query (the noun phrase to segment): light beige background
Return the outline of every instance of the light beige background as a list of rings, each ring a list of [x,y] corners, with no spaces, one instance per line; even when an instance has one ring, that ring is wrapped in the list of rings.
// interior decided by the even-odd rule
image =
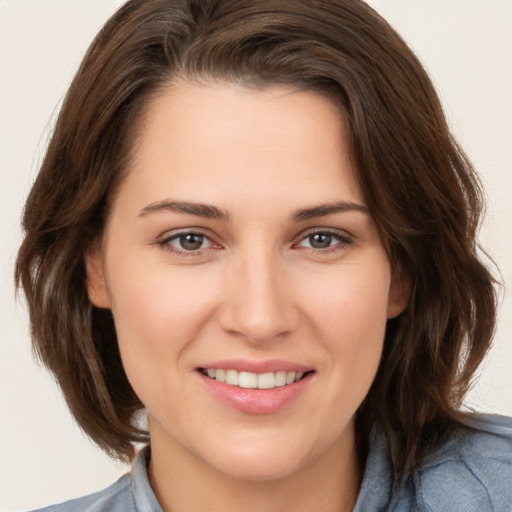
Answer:
[[[30,354],[27,317],[23,302],[15,304],[12,280],[12,268],[20,238],[19,221],[24,200],[37,171],[58,105],[89,42],[108,16],[121,4],[121,0],[0,0],[0,326],[0,511],[21,511],[64,500],[98,490],[116,479],[126,469],[109,461],[75,427],[54,384],[46,373],[33,362]],[[371,4],[392,23],[416,51],[430,72],[447,107],[447,114],[454,131],[483,176],[489,199],[488,215],[481,238],[500,267],[505,282],[512,283],[512,56],[512,0],[371,0]],[[467,402],[481,410],[512,415],[512,302],[510,291],[503,298],[496,343],[485,365],[479,382]]]

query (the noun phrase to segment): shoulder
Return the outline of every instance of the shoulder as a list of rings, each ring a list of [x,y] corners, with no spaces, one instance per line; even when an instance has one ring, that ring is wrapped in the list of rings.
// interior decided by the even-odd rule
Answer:
[[[485,511],[508,512],[512,511],[512,418],[493,416],[475,415],[468,423],[469,429],[458,432],[427,456],[423,465],[413,477],[416,499],[419,509],[434,512],[452,510],[463,510],[467,512],[481,512]]]
[[[150,447],[146,446],[138,454],[133,462],[131,472],[125,475],[104,490],[87,496],[44,508],[33,512],[149,512],[163,512],[151,488],[147,471],[150,455]]]
[[[90,512],[130,512],[135,511],[133,500],[131,496],[131,484],[129,475],[125,475],[104,490],[93,494],[59,504],[47,507],[34,512],[69,512],[73,511]]]

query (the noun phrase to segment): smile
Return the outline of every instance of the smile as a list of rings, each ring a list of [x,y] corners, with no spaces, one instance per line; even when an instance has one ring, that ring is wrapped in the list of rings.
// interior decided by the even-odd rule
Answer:
[[[232,369],[201,369],[200,371],[209,378],[229,385],[247,389],[271,389],[288,385],[298,381],[305,375],[303,372],[289,371],[283,371],[260,373],[261,374],[243,371],[239,371]]]

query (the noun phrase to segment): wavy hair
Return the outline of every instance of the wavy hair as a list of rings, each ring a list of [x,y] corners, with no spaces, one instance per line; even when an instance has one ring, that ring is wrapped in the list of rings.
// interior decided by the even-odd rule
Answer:
[[[495,321],[496,300],[493,277],[479,255],[476,237],[482,206],[482,193],[472,166],[451,135],[436,92],[419,60],[387,22],[361,0],[130,0],[115,13],[93,41],[67,93],[40,170],[25,206],[23,221],[25,235],[16,264],[16,284],[24,290],[29,306],[34,350],[55,377],[78,424],[107,454],[127,461],[134,456],[133,442],[148,441],[148,434],[136,426],[135,415],[143,407],[127,380],[120,358],[112,313],[92,307],[85,288],[84,253],[101,233],[132,152],[140,119],[148,102],[177,79],[232,81],[254,87],[289,84],[334,98],[348,120],[361,189],[393,263],[404,268],[411,283],[407,310],[388,322],[380,368],[367,397],[357,413],[358,446],[365,452],[372,426],[378,421],[386,431],[396,473],[404,473],[417,467],[433,442],[464,422],[460,406],[474,374],[491,343]]]

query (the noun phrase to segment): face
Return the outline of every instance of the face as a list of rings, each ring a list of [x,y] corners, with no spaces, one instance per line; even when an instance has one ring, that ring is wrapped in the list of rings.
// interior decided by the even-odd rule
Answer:
[[[244,479],[271,479],[285,476],[323,461],[337,462],[354,448],[353,416],[371,386],[381,357],[386,320],[403,310],[397,278],[392,274],[388,257],[358,185],[344,116],[330,101],[312,93],[277,86],[258,91],[229,84],[175,85],[153,101],[146,112],[130,169],[117,195],[99,247],[87,256],[89,298],[97,307],[110,308],[114,316],[123,363],[131,384],[148,411],[153,454],[167,452],[222,473]]]

